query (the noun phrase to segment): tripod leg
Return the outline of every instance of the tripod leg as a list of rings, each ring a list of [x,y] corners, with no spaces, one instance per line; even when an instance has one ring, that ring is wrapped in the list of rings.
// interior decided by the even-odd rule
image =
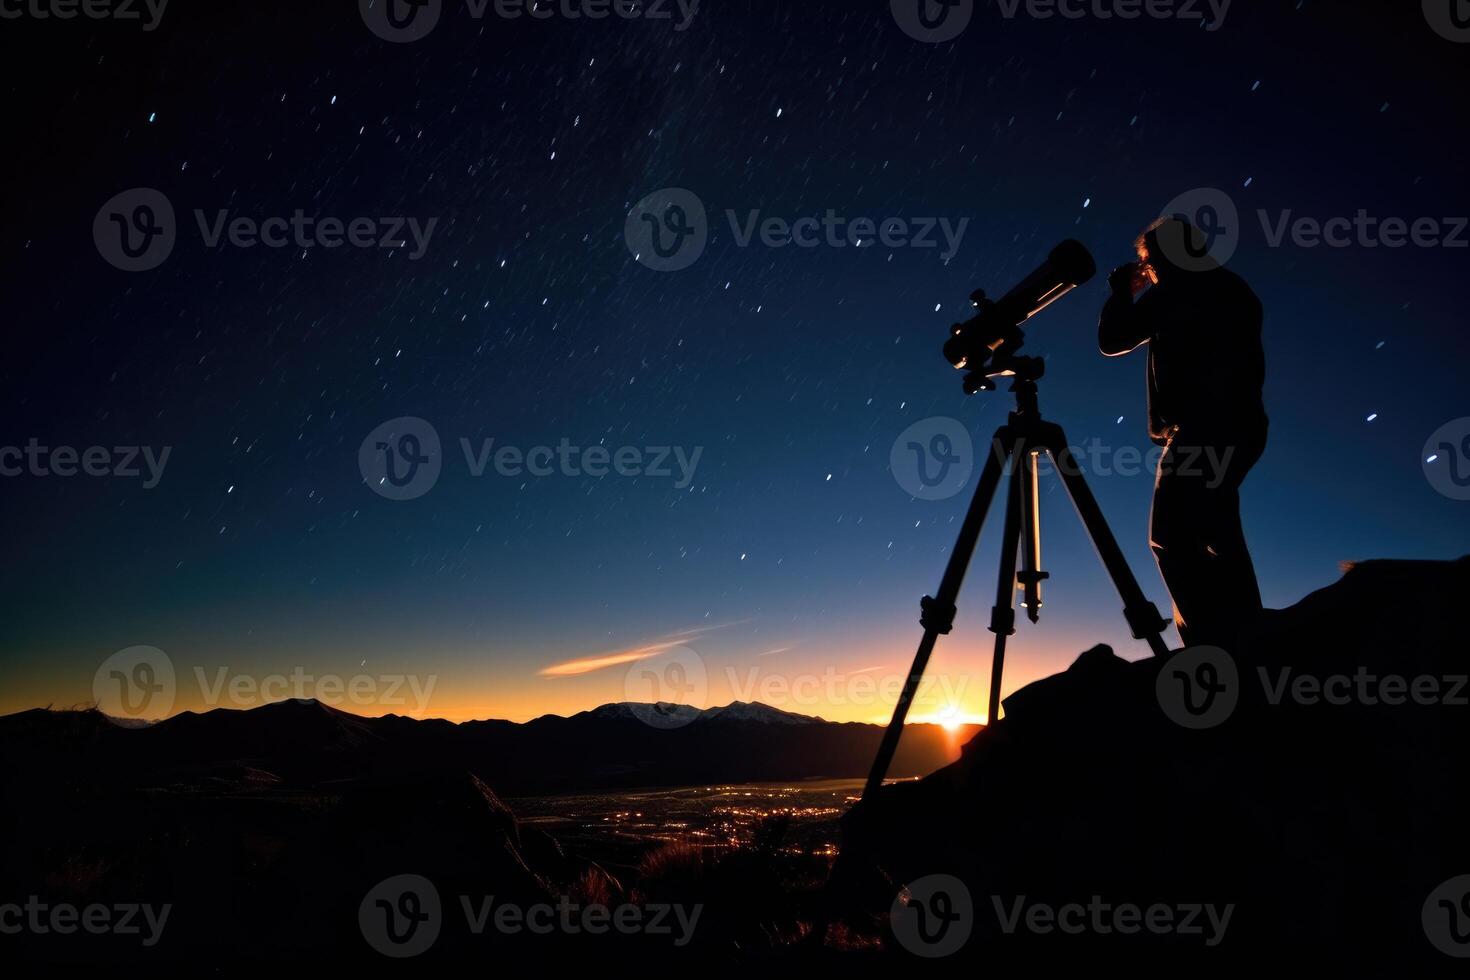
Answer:
[[[1003,533],[995,604],[992,610],[990,629],[995,635],[986,724],[991,725],[999,719],[1001,685],[1008,637],[1014,634],[1017,554],[1020,542],[1022,526],[1022,488],[1028,477],[1026,461],[1030,458],[1030,451],[1021,445],[1013,458]]]
[[[1146,640],[1155,656],[1166,657],[1169,651],[1162,634],[1168,623],[1160,614],[1156,606],[1147,599],[1132,572],[1100,508],[1076,462],[1060,427],[1050,426],[1053,431],[1046,441],[1063,481],[1108,573],[1125,604],[1124,614],[1135,638]]]
[[[993,435],[986,462],[945,570],[936,596],[923,598],[921,624],[925,629],[909,674],[873,763],[864,792],[864,798],[876,793],[885,778],[901,737],[905,720],[939,635],[951,632],[956,609],[955,603],[1007,460],[1013,451],[1013,440],[1009,427],[1003,426]]]

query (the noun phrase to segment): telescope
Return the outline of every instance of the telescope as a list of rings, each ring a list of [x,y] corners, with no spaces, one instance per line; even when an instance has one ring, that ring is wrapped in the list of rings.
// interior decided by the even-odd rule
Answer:
[[[1020,357],[1017,353],[1024,342],[1021,325],[1075,288],[1089,281],[1096,273],[1096,265],[1088,249],[1080,242],[1069,239],[1058,245],[1038,268],[998,300],[989,300],[983,290],[974,291],[969,299],[977,312],[971,320],[950,326],[950,336],[943,348],[944,356],[957,369],[968,371],[963,385],[967,394],[996,390],[993,378],[1014,376],[1031,381],[1039,379],[1044,371],[1044,363],[1038,358]]]
[[[1038,458],[1049,455],[1123,603],[1123,614],[1135,638],[1146,642],[1156,657],[1170,653],[1162,635],[1168,623],[1141,589],[1076,461],[1064,430],[1040,415],[1037,382],[1044,372],[1044,358],[1017,355],[1025,339],[1020,325],[1094,276],[1097,268],[1085,245],[1069,239],[1053,249],[1045,262],[999,300],[990,301],[981,290],[970,296],[978,313],[966,323],[953,325],[943,352],[952,366],[966,371],[965,392],[996,390],[993,378],[1009,376],[1016,406],[991,438],[985,464],[936,593],[921,600],[923,636],[869,775],[863,796],[868,799],[882,787],[915,695],[939,637],[952,631],[960,589],[994,498],[1005,479],[1006,510],[1002,532],[996,594],[988,630],[995,634],[986,725],[1000,719],[1003,670],[1008,638],[1015,633],[1015,598],[1020,591],[1028,619],[1039,622],[1042,582],[1051,576],[1041,569]]]

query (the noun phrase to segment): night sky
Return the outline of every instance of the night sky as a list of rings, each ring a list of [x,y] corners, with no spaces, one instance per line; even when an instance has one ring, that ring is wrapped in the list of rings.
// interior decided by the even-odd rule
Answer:
[[[1436,491],[1423,447],[1439,427],[1470,415],[1463,291],[1470,238],[1464,103],[1470,47],[1436,34],[1419,4],[1235,3],[1214,31],[1198,19],[1038,19],[982,1],[957,40],[931,45],[905,35],[885,2],[707,2],[683,30],[677,5],[670,20],[473,17],[459,1],[426,39],[393,45],[370,33],[354,2],[174,2],[153,31],[125,21],[6,19],[5,346],[0,446],[170,447],[161,479],[23,474],[0,478],[5,540],[0,711],[91,700],[94,672],[115,651],[142,644],[165,650],[180,674],[177,709],[201,707],[192,672],[435,676],[428,716],[526,718],[626,699],[630,658],[680,642],[703,658],[711,705],[742,695],[729,678],[901,674],[912,656],[920,596],[935,589],[968,495],[916,500],[889,471],[893,441],[914,422],[945,415],[986,439],[1009,407],[1005,392],[966,398],[939,348],[973,288],[1003,292],[1067,236],[1085,241],[1105,270],[1130,259],[1132,237],[1180,193],[1220,188],[1241,212],[1231,261],[1265,302],[1271,446],[1244,488],[1244,519],[1268,606],[1286,606],[1334,579],[1342,559],[1455,557],[1470,550],[1470,504]],[[1147,451],[1143,353],[1108,361],[1095,348],[1103,275],[1031,324],[1026,352],[1048,357],[1041,404],[1076,443]],[[1142,657],[1060,486],[1043,485],[1044,565],[1052,574],[1041,625],[1021,624],[1006,689],[1062,668],[1094,641]],[[438,219],[426,248],[207,247],[194,210],[213,216]],[[687,487],[673,476],[473,476],[459,441],[498,446],[675,447],[701,454]],[[955,255],[938,247],[740,247],[727,218],[822,216],[969,220]],[[998,514],[933,668],[957,693],[915,715],[983,714]],[[114,269],[94,245],[93,221],[112,196],[139,186],[162,191],[177,212],[177,244],[164,264],[142,273]],[[709,211],[709,246],[687,269],[660,272],[635,258],[624,232],[633,205],[666,187],[692,190]],[[365,483],[358,450],[377,426],[402,416],[428,420],[443,443],[439,482],[416,500],[390,501]],[[1272,245],[1257,214],[1430,219],[1460,246]],[[1168,607],[1145,537],[1152,474],[1092,475],[1093,486],[1150,598]],[[842,720],[884,720],[888,705],[852,694],[780,706]],[[567,662],[602,657],[612,665],[568,676]],[[1405,616],[1443,614],[1388,595]]]

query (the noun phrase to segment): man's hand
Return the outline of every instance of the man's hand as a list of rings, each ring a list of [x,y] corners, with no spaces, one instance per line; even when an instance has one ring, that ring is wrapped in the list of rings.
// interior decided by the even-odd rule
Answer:
[[[1121,356],[1148,342],[1154,333],[1157,304],[1135,302],[1135,294],[1143,289],[1138,280],[1142,269],[1138,263],[1129,263],[1116,268],[1107,278],[1113,293],[1105,304],[1099,320],[1099,348],[1106,356]]]
[[[1122,265],[1113,270],[1108,279],[1109,284],[1114,294],[1132,297],[1138,281],[1140,270],[1139,264],[1135,262]]]

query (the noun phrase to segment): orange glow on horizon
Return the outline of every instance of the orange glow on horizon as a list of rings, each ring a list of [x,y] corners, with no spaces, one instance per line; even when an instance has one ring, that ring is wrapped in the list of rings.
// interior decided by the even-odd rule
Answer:
[[[412,655],[312,644],[309,650],[219,652],[222,643],[163,641],[173,667],[177,690],[170,704],[148,715],[149,720],[217,708],[247,709],[294,697],[313,698],[342,711],[369,717],[392,714],[419,719],[528,721],[548,714],[567,717],[613,702],[671,700],[701,708],[756,701],[780,710],[840,722],[888,725],[908,667],[909,630],[900,625],[888,631],[841,630],[819,640],[809,636],[736,637],[726,632],[697,641],[697,649],[670,653],[700,630],[652,636],[645,644],[570,657],[517,655],[494,648],[471,650],[459,643],[419,649]],[[907,720],[914,724],[939,724],[954,734],[985,723],[989,669],[983,640],[944,643],[938,650]],[[110,651],[75,652],[34,650],[35,667],[23,683],[0,691],[0,715],[49,705],[66,709],[93,704],[94,673]],[[1005,681],[1005,695],[1069,666],[1085,643],[1061,635],[1029,649],[1017,643]],[[694,659],[700,673],[697,686],[650,697],[643,675],[652,671],[663,677],[660,655]],[[272,677],[292,680],[287,687],[266,684]],[[300,670],[308,677],[304,687],[293,682]],[[354,689],[357,680],[368,681],[360,694]]]

